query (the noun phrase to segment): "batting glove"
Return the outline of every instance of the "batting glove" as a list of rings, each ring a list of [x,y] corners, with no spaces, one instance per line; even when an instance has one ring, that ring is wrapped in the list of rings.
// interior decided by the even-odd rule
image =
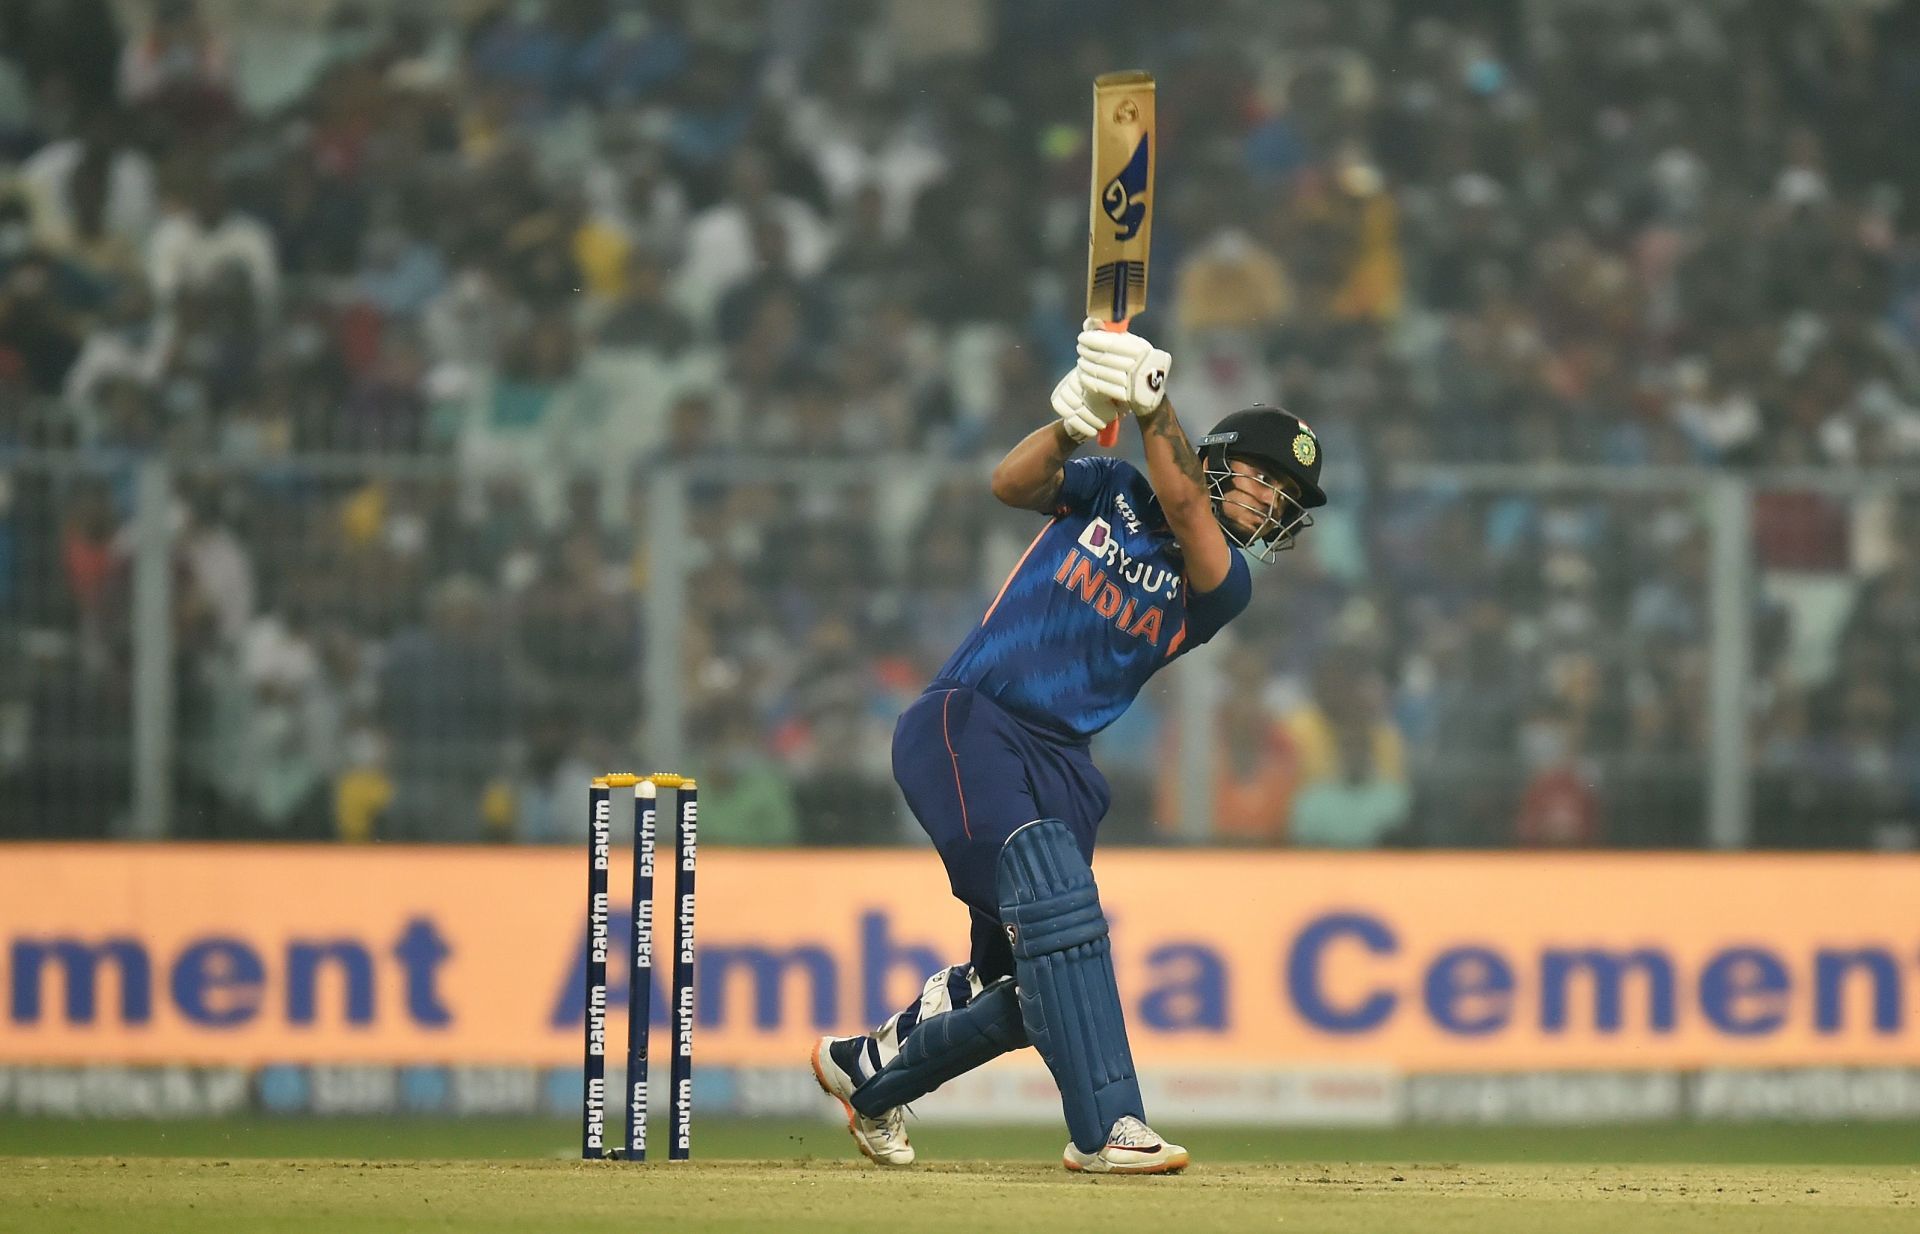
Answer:
[[[1083,389],[1078,369],[1070,371],[1059,380],[1051,395],[1051,406],[1074,441],[1083,442],[1096,438],[1105,427],[1123,411],[1123,406],[1105,397],[1088,398]]]
[[[1076,371],[1088,397],[1104,396],[1126,405],[1141,419],[1151,418],[1162,405],[1171,362],[1170,353],[1157,348],[1140,335],[1103,329],[1098,320],[1089,318],[1078,338]]]

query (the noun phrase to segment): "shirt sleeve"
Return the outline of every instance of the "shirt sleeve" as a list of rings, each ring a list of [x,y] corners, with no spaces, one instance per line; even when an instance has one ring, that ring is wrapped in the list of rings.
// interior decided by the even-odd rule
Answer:
[[[1087,513],[1094,511],[1107,490],[1118,466],[1122,464],[1122,460],[1108,457],[1071,458],[1065,463],[1062,485],[1056,500],[1056,514]]]
[[[1245,554],[1236,549],[1229,549],[1232,559],[1227,576],[1210,592],[1190,594],[1187,606],[1188,647],[1197,646],[1208,641],[1222,628],[1247,607],[1251,596],[1251,572]]]

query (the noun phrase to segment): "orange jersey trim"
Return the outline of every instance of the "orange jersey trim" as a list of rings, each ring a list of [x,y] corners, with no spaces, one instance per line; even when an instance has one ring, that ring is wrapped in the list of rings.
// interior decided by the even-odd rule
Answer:
[[[1058,519],[1055,515],[1040,531],[1034,538],[1004,581],[1002,586],[979,623],[983,626],[998,606],[1006,591],[1040,540]]]
[[[970,824],[956,753],[952,747],[948,717],[948,709],[952,694],[955,690],[949,689],[943,697],[942,717],[943,731],[943,739],[949,754],[956,786],[956,793],[962,814],[963,832],[967,838],[971,838]]]

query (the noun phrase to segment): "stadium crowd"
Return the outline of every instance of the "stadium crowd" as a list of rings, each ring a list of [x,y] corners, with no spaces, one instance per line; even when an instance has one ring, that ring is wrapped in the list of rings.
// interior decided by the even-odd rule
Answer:
[[[1920,165],[1897,146],[1920,110],[1920,19],[1909,5],[1807,0],[1214,3],[969,0],[529,0],[436,5],[29,1],[0,6],[0,454],[0,834],[101,834],[129,798],[132,484],[123,462],[159,451],[174,460],[175,831],[181,835],[540,840],[575,836],[588,773],[640,761],[649,478],[665,463],[701,461],[686,552],[686,707],[712,840],[831,843],[904,839],[885,755],[892,720],[991,596],[1022,521],[991,506],[979,468],[1040,418],[1070,351],[1084,273],[1087,81],[1116,66],[1155,70],[1162,98],[1152,333],[1175,352],[1175,393],[1190,425],[1275,397],[1316,426],[1334,463],[1334,503],[1300,549],[1263,574],[1230,648],[1214,749],[1217,839],[1246,843],[1686,846],[1702,843],[1710,578],[1700,495],[1583,481],[1543,490],[1464,488],[1419,479],[1426,462],[1743,469],[1900,467],[1920,456]],[[1769,480],[1755,494],[1755,842],[1785,846],[1908,845],[1920,804],[1920,505]],[[1101,742],[1116,788],[1111,837],[1149,842],[1178,832],[1177,728],[1157,690]],[[724,468],[748,457],[785,460],[792,479]]]

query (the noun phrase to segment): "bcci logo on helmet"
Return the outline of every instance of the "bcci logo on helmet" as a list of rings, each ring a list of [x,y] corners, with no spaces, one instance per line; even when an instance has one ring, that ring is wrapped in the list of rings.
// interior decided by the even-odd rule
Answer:
[[[1292,451],[1297,460],[1304,466],[1312,466],[1317,456],[1317,445],[1315,440],[1309,433],[1303,432],[1295,437],[1292,444]]]

